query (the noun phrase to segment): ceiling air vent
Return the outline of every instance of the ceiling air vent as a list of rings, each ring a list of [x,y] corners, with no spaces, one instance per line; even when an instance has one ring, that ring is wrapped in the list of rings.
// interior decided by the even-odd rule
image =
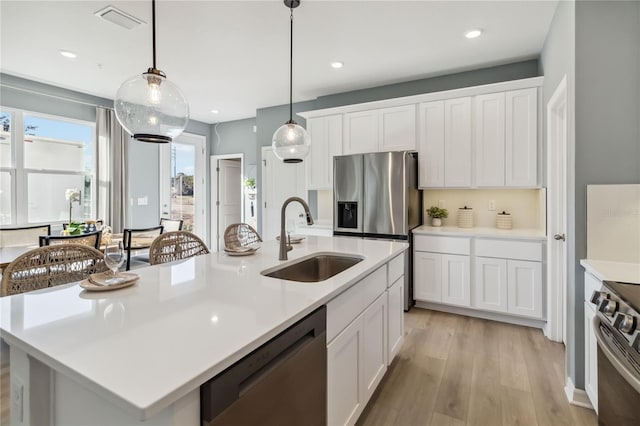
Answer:
[[[113,6],[108,6],[94,13],[96,16],[105,20],[113,23],[122,27],[130,30],[140,25],[145,23],[145,22],[123,11],[118,9]]]

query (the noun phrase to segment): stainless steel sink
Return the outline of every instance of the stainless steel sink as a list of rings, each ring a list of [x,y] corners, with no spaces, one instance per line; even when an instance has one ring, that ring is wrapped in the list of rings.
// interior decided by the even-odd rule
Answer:
[[[323,281],[340,273],[362,261],[362,257],[350,255],[333,253],[315,253],[317,254],[302,258],[293,262],[265,270],[261,272],[262,275],[275,278],[293,281],[310,283]]]

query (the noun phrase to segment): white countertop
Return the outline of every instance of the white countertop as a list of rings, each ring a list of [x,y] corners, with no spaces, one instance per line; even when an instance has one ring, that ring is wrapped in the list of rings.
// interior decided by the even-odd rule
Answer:
[[[584,259],[579,262],[586,270],[602,281],[617,281],[629,283],[635,283],[640,284],[640,263],[630,263],[585,259]]]
[[[505,230],[494,228],[484,227],[462,228],[451,226],[446,226],[436,227],[428,225],[423,225],[412,230],[414,234],[434,235],[453,236],[484,237],[514,239],[546,240],[545,232],[535,229],[519,229]]]
[[[321,251],[359,254],[365,259],[341,274],[320,283],[298,283],[261,276],[260,271],[278,265],[278,244],[274,241],[265,242],[255,255],[233,258],[223,253],[214,253],[175,263],[137,269],[140,279],[134,286],[109,292],[88,292],[74,284],[8,297],[0,298],[0,327],[5,340],[76,381],[140,419],[149,418],[193,390],[318,307],[324,304],[408,247],[407,243],[346,238],[308,237],[288,254],[290,260]]]

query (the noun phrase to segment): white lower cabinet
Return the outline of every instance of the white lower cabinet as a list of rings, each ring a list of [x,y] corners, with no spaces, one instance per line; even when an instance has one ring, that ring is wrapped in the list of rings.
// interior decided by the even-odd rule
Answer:
[[[404,338],[403,314],[404,310],[404,275],[397,276],[403,272],[404,253],[375,271],[331,301],[327,305],[327,416],[329,425],[350,425],[355,423],[386,372],[388,365],[400,349]],[[394,280],[392,285],[388,286],[390,276]]]
[[[593,327],[593,323],[596,313],[592,304],[586,301],[585,302],[584,313],[585,322],[584,326],[585,334],[585,390],[594,408],[597,413],[598,401],[598,386],[597,343]]]
[[[598,412],[598,348],[593,323],[596,313],[596,306],[590,302],[593,292],[599,290],[602,286],[602,282],[590,273],[585,272],[584,277],[584,347],[585,362],[584,366],[585,386],[585,390],[596,412]]]
[[[368,307],[362,315],[363,329],[363,355],[362,359],[363,369],[362,383],[364,387],[363,393],[366,401],[370,398],[387,370],[387,295],[385,291],[373,304]]]
[[[453,305],[464,306],[470,306],[470,256],[446,254],[442,256],[442,302]]]
[[[508,291],[508,313],[536,318],[542,318],[542,267],[540,262],[509,260],[507,261]]]
[[[442,302],[442,255],[438,253],[420,252],[416,251],[414,261],[414,299],[437,302]]]
[[[507,277],[507,260],[494,258],[476,257],[475,262],[475,268],[474,307],[491,311],[504,312],[508,312],[508,300],[507,296],[508,292]]]
[[[391,285],[387,290],[388,320],[388,356],[387,363],[389,366],[398,353],[404,341],[404,318],[403,314],[404,308],[404,275]]]
[[[328,367],[327,371],[328,413],[328,425],[337,425],[354,424],[363,408],[364,404],[361,382],[362,373],[363,331],[363,322],[356,320],[338,335],[327,347],[327,361]]]

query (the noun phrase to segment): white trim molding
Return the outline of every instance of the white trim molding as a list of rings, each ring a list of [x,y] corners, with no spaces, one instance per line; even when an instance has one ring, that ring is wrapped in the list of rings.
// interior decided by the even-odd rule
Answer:
[[[593,410],[594,408],[591,403],[589,398],[585,390],[575,388],[574,384],[570,377],[566,377],[566,384],[564,389],[568,400],[570,404]]]
[[[423,94],[409,96],[355,104],[297,113],[297,115],[306,119],[323,116],[370,110],[390,107],[401,106],[461,97],[473,96],[498,92],[516,90],[534,87],[540,87],[543,85],[544,77],[529,78],[462,88]]]

